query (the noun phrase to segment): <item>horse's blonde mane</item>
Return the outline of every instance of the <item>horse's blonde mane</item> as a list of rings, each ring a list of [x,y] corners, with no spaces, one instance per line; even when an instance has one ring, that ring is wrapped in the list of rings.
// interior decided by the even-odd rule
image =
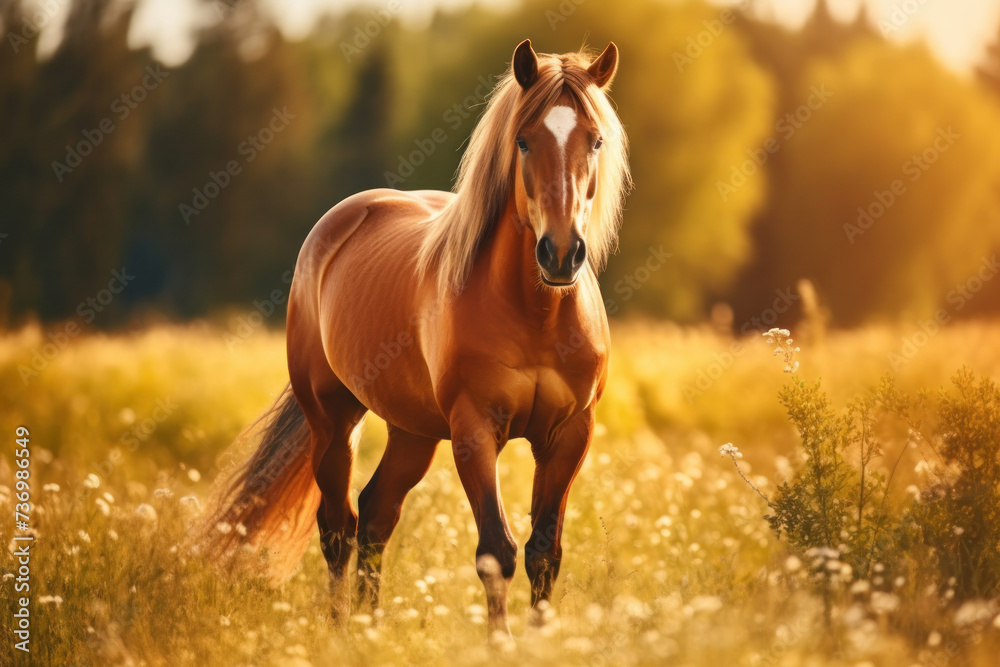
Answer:
[[[600,271],[616,245],[624,198],[631,184],[627,156],[627,138],[621,123],[604,92],[596,86],[587,71],[592,57],[582,52],[562,55],[538,54],[538,77],[527,91],[522,90],[509,69],[491,93],[480,121],[473,131],[459,166],[452,201],[432,220],[419,250],[417,267],[421,278],[437,274],[437,287],[441,293],[461,291],[471,270],[477,251],[502,215],[514,188],[515,150],[516,131],[568,93],[599,129],[604,142],[598,157],[597,185],[587,237],[588,256],[595,272]]]

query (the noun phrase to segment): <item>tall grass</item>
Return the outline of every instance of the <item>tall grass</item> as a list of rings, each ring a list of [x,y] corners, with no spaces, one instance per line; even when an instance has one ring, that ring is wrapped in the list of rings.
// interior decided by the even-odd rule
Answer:
[[[232,438],[264,408],[285,383],[283,335],[261,330],[232,348],[218,326],[161,327],[114,336],[76,338],[25,385],[18,371],[46,341],[46,332],[30,327],[0,339],[0,433],[24,424],[32,430],[32,522],[37,534],[31,574],[32,664],[258,665],[263,664],[652,664],[915,664],[991,664],[1000,642],[988,605],[965,610],[911,581],[896,610],[872,611],[873,591],[857,609],[849,587],[827,630],[822,596],[816,595],[809,563],[776,537],[764,516],[771,511],[718,451],[721,442],[738,442],[745,453],[741,472],[772,500],[801,463],[798,437],[775,397],[787,377],[775,369],[770,348],[754,339],[734,341],[705,330],[637,322],[615,325],[611,375],[599,412],[597,437],[570,497],[554,617],[542,630],[528,627],[529,587],[521,565],[515,578],[509,607],[516,646],[491,650],[484,641],[485,602],[474,564],[475,526],[448,448],[443,446],[428,476],[410,495],[385,558],[383,609],[373,616],[355,616],[344,634],[327,625],[326,569],[314,540],[297,574],[277,588],[259,573],[254,553],[222,568],[183,548],[217,467],[241,453],[225,451]],[[825,382],[831,405],[843,405],[884,373],[906,329],[874,328],[829,335],[822,347],[804,344],[798,359]],[[1000,378],[1000,349],[974,342],[998,338],[1000,326],[974,322],[942,331],[897,375],[900,392],[939,386],[962,361],[981,376]],[[528,539],[532,457],[525,442],[514,442],[501,457],[500,476],[512,529],[521,545]],[[355,493],[365,484],[381,454],[385,426],[370,419],[357,459]],[[29,664],[11,647],[12,604],[0,605],[0,664]],[[918,459],[904,449],[891,486],[919,484]],[[11,447],[0,458],[0,510],[11,516]],[[907,619],[934,619],[919,647],[897,627]],[[892,443],[867,464],[875,481],[901,453]],[[866,522],[877,521],[878,493],[859,501]],[[13,519],[0,521],[0,542],[9,543]],[[15,564],[5,548],[0,568],[11,573]]]

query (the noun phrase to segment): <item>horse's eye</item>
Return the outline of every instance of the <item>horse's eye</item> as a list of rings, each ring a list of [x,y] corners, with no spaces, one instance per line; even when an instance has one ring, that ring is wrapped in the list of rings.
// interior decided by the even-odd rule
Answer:
[[[523,153],[527,152],[528,148],[526,141],[523,138],[519,137],[515,140],[520,151]]]
[[[593,149],[595,151],[599,150],[601,147],[603,142],[602,138],[598,138],[595,143]]]

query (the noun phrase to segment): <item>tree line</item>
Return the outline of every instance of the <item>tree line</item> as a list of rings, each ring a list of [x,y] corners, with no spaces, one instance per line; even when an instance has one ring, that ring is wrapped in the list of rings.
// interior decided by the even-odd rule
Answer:
[[[172,68],[157,62],[151,50],[129,48],[131,5],[105,0],[71,0],[63,40],[47,58],[38,54],[39,13],[19,0],[0,9],[5,44],[0,55],[0,323],[72,318],[117,270],[135,278],[93,318],[93,326],[114,327],[152,313],[182,320],[265,297],[290,267],[310,226],[333,204],[356,191],[378,187],[447,189],[477,115],[517,41],[529,36],[539,51],[559,52],[616,41],[623,57],[612,95],[629,134],[635,188],[628,201],[620,247],[601,279],[617,314],[640,314],[698,322],[718,301],[732,305],[737,330],[807,278],[835,321],[844,325],[948,310],[952,317],[1000,310],[1000,290],[988,270],[1000,243],[1000,105],[1000,53],[994,47],[975,78],[949,72],[924,46],[886,42],[879,21],[865,15],[847,24],[832,19],[823,1],[803,28],[792,31],[758,19],[750,2],[732,10],[697,1],[678,3],[644,0],[608,9],[594,2],[529,0],[500,12],[479,6],[438,13],[419,30],[399,21],[399,3],[326,16],[301,41],[285,38],[260,4],[251,0],[221,4],[217,22],[200,29],[191,58]]]

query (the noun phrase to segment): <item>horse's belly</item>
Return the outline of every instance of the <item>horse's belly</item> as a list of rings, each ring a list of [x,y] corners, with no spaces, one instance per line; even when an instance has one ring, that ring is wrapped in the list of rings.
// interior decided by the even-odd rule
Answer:
[[[387,422],[411,433],[444,439],[449,437],[448,424],[434,400],[430,384],[422,377],[416,362],[421,363],[419,357],[414,358],[413,346],[395,341],[387,345],[381,345],[361,350],[355,359],[340,364],[334,370],[345,385],[367,408]]]
[[[448,436],[447,424],[434,399],[433,390],[419,344],[418,317],[414,315],[414,280],[407,262],[387,262],[391,271],[384,265],[376,270],[349,246],[331,266],[325,279],[326,285],[321,329],[327,358],[331,368],[345,386],[371,411],[393,425],[416,434],[443,438]]]

